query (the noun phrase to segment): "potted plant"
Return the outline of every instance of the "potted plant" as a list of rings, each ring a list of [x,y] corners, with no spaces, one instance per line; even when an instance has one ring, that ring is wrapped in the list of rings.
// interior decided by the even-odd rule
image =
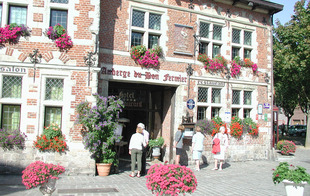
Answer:
[[[25,147],[25,140],[27,136],[26,137],[25,133],[22,133],[18,130],[14,130],[0,129],[0,147],[1,147],[5,150],[12,150],[16,148],[17,149],[24,149]]]
[[[230,135],[238,139],[242,136],[243,132],[242,120],[239,118],[235,116],[233,117],[232,118],[230,128]]]
[[[65,135],[63,135],[61,130],[57,124],[51,123],[47,128],[46,126],[44,130],[42,135],[41,133],[41,136],[37,136],[37,139],[38,140],[34,141],[34,147],[38,149],[39,151],[43,152],[47,151],[58,152],[63,152],[66,150],[68,150],[68,147],[65,140]]]
[[[89,102],[83,102],[77,105],[77,111],[78,114],[77,119],[77,123],[82,124],[83,126],[82,134],[83,138],[83,143],[86,149],[88,149],[92,154],[92,158],[94,158],[96,162],[97,168],[102,166],[106,167],[110,170],[111,165],[118,166],[118,160],[116,155],[115,142],[116,140],[120,139],[119,136],[116,136],[114,131],[117,125],[117,119],[119,118],[119,114],[124,106],[122,101],[114,96],[103,97],[98,94],[94,94],[96,105],[91,108]],[[108,175],[109,171],[104,172],[103,174],[99,170],[98,175]]]
[[[148,144],[151,149],[152,147],[152,155],[155,159],[159,159],[159,158],[161,154],[160,149],[161,151],[161,148],[164,143],[164,138],[162,137],[161,137],[154,139],[150,139]]]
[[[22,172],[22,182],[26,187],[26,189],[30,189],[41,185],[40,190],[44,195],[50,195],[55,191],[56,179],[59,179],[59,175],[65,172],[65,168],[63,166],[45,163],[41,161],[35,161],[26,167]]]
[[[290,196],[294,196],[303,195],[304,189],[305,184],[310,183],[310,174],[306,172],[306,169],[302,167],[298,166],[289,165],[287,162],[281,162],[274,171],[273,174],[272,179],[275,185],[276,184],[282,182],[284,183],[286,190],[287,195]]]
[[[296,149],[296,146],[294,142],[286,140],[282,140],[277,143],[277,148],[283,156],[284,155],[290,155],[290,153],[295,153]]]
[[[164,165],[160,164],[156,164],[151,166],[147,173],[146,179],[147,179],[146,185],[148,189],[152,191],[152,193],[156,193],[156,195],[178,195],[182,193],[192,193],[196,190],[197,184],[197,180],[194,174],[191,169],[185,166],[181,166],[172,164]]]
[[[211,120],[207,119],[200,119],[202,120],[198,120],[196,124],[197,126],[201,127],[202,131],[203,134],[206,135],[211,135],[215,126],[213,122]]]
[[[131,56],[131,58],[135,60],[136,63],[145,67],[148,68],[152,67],[153,68],[159,68],[159,56],[163,55],[162,54],[162,50],[160,46],[157,46],[151,49],[145,49],[147,48],[143,45],[137,45],[139,46],[134,46],[132,47],[130,52]]]

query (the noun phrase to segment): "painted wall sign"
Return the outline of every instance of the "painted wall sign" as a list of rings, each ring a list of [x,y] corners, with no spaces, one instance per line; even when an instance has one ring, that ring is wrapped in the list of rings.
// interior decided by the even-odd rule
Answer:
[[[110,66],[105,65],[107,66],[102,66],[100,72],[100,77],[103,79],[115,79],[119,80],[138,81],[145,81],[153,83],[165,83],[178,85],[181,84],[186,84],[187,82],[187,77],[186,73],[181,72],[177,72],[162,70],[143,69],[138,67],[121,66],[117,65],[108,65]]]
[[[11,66],[13,67],[0,67],[0,72],[4,72],[2,73],[6,72],[19,73],[27,73],[27,72],[26,68],[17,67]]]
[[[224,85],[224,82],[214,81],[202,80],[198,80],[198,85],[211,86],[215,86],[224,87],[225,83]]]

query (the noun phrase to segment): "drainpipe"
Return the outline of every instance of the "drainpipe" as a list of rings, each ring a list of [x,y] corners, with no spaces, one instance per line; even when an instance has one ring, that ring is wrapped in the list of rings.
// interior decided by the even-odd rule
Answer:
[[[270,78],[271,84],[271,114],[271,137],[272,135],[271,141],[271,150],[274,146],[272,144],[273,143],[274,135],[274,129],[273,125],[274,121],[273,102],[274,96],[273,91],[274,93],[274,85],[273,68],[273,31],[272,29],[274,24],[273,23],[273,14],[270,15],[271,24],[270,29],[271,27],[270,32],[271,52],[271,74]],[[267,86],[268,88],[268,85]]]

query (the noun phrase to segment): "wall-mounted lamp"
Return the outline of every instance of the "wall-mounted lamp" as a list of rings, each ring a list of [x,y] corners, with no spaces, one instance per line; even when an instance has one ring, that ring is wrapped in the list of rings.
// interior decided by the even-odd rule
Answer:
[[[190,4],[188,6],[189,9],[194,9],[193,0],[190,0]]]
[[[188,76],[191,76],[193,73],[193,69],[191,64],[188,64],[188,67],[186,68],[186,72]]]
[[[264,79],[266,83],[269,83],[270,78],[268,74],[269,73],[265,73]]]
[[[226,17],[227,15],[230,19],[231,15],[230,9],[227,9],[226,13]]]
[[[254,3],[250,1],[248,4],[248,6],[252,6],[253,8],[254,4]]]
[[[231,73],[229,69],[227,69],[227,71],[225,75],[228,80],[231,78]]]
[[[263,17],[263,22],[262,20],[263,25],[267,25],[267,22],[265,17]]]
[[[35,64],[34,65],[34,75],[33,82],[35,82],[36,72],[36,68],[37,70],[36,64],[41,62],[42,55],[40,54],[39,53],[39,49],[35,49],[34,48],[33,53],[29,53],[29,56],[31,63]]]

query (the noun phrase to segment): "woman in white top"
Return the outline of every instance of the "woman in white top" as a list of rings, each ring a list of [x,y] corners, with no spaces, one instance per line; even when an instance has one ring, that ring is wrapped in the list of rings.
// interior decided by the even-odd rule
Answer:
[[[141,127],[137,127],[136,132],[137,133],[133,134],[130,140],[129,147],[129,153],[131,156],[131,172],[132,170],[130,177],[134,177],[135,175],[135,167],[137,161],[138,170],[137,173],[137,177],[140,177],[140,173],[142,168],[142,152],[143,146],[146,146],[144,138],[143,134],[142,136],[143,131]]]
[[[201,132],[201,127],[197,126],[196,127],[196,132],[193,137],[192,140],[192,149],[193,159],[195,160],[196,164],[196,171],[199,171],[200,169],[200,159],[202,155],[203,148],[204,136]]]
[[[214,156],[215,161],[215,165],[213,169],[211,170],[222,170],[222,166],[224,161],[225,155],[226,149],[227,151],[228,143],[228,138],[226,133],[225,135],[225,127],[223,126],[221,126],[219,130],[219,133],[215,134],[215,135],[213,139],[218,138],[220,141],[220,152],[217,152]],[[218,167],[218,160],[220,160],[220,164],[218,169]]]

